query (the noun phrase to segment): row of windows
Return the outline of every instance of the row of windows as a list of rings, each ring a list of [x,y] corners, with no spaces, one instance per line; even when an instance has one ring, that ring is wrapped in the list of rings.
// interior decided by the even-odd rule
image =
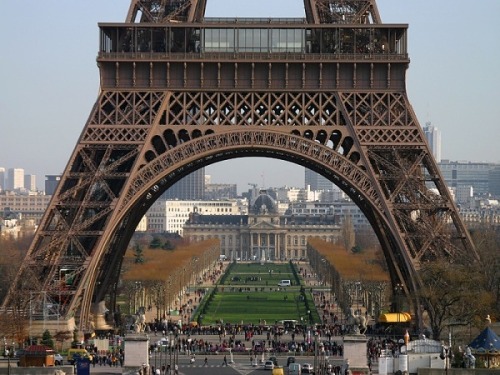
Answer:
[[[218,238],[221,242],[221,246],[230,246],[234,243],[239,246],[239,238],[235,236],[215,235],[193,235],[191,237],[193,241],[203,241],[206,239],[214,238]],[[304,246],[307,244],[307,240],[308,236],[286,236],[286,242],[288,246],[296,245]],[[321,238],[325,241],[334,242],[335,238],[334,236],[316,236]],[[267,246],[267,242],[263,241],[259,242],[254,240],[254,245],[259,246]],[[241,238],[243,246],[248,244],[247,237],[243,237]],[[268,244],[271,246],[275,246],[274,242]]]
[[[361,25],[354,27],[345,27],[336,25],[328,27],[303,27],[299,25],[291,25],[287,27],[271,24],[264,27],[260,25],[256,27],[211,27],[205,24],[203,28],[188,28],[174,25],[163,27],[100,25],[101,34],[100,53],[126,53],[133,52],[164,53],[168,52],[179,53],[217,52],[238,53],[285,53],[368,54],[374,54],[393,53],[403,55],[407,54],[406,39],[406,26],[389,27],[384,25],[373,27],[368,27]]]

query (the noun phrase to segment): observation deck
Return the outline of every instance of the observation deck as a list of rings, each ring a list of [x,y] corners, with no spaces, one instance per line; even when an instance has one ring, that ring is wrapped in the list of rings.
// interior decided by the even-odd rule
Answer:
[[[268,59],[281,60],[309,60],[348,61],[361,60],[384,61],[393,60],[408,61],[407,46],[407,24],[308,24],[305,19],[274,19],[238,18],[233,19],[207,18],[203,24],[197,23],[142,24],[100,23],[100,46],[98,61],[121,61],[142,59],[155,61],[162,60],[260,60]]]
[[[100,47],[97,59],[101,72],[101,87],[106,88],[149,88],[181,90],[212,89],[229,89],[271,90],[282,89],[298,90],[307,89],[323,90],[342,89],[404,89],[406,68],[410,65],[407,50],[407,24],[308,24],[305,19],[266,19],[244,18],[231,19],[209,18],[202,23],[187,23],[171,22],[166,24],[150,23],[100,23]]]

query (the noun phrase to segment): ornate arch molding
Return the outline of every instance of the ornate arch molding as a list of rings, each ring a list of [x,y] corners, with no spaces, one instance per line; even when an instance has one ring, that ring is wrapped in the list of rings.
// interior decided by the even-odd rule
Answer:
[[[367,200],[383,217],[383,208],[376,188],[371,178],[361,166],[354,163],[346,157],[336,152],[330,148],[310,139],[295,135],[260,129],[252,130],[243,129],[207,135],[182,144],[166,152],[154,160],[143,166],[132,180],[121,204],[118,210],[125,213],[134,203],[138,196],[152,199],[165,189],[160,186],[166,185],[163,180],[167,175],[171,180],[177,174],[178,169],[191,164],[199,164],[201,159],[205,165],[218,161],[239,157],[261,155],[287,160],[303,165],[310,164],[316,164],[327,170],[332,172],[332,178],[338,183],[343,180],[348,185],[341,188],[355,200]]]

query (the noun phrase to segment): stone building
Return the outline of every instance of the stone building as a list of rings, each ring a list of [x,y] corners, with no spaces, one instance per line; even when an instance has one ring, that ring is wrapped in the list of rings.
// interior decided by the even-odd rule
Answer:
[[[191,214],[183,229],[183,236],[192,241],[201,241],[211,238],[218,238],[221,242],[221,254],[232,260],[239,259],[243,260],[268,261],[306,258],[307,241],[309,237],[318,237],[329,242],[336,242],[341,234],[341,229],[333,215],[294,215],[280,214],[277,202],[265,191],[261,191],[257,198],[250,205],[248,215],[203,215],[196,212]]]

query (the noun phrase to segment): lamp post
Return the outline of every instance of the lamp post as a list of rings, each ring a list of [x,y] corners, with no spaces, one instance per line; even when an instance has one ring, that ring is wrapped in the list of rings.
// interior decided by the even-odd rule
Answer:
[[[403,285],[399,283],[398,283],[394,286],[395,302],[395,308],[397,316],[397,325],[396,329],[399,329],[400,327],[400,312],[401,308],[400,303],[400,295],[403,290]]]
[[[171,331],[170,330],[168,334],[169,336],[169,347],[168,345],[169,351],[169,375],[173,374],[172,373],[172,350],[173,346],[172,337]]]
[[[7,370],[7,374],[10,375],[11,373],[10,368],[11,370],[10,361],[10,354],[11,354],[7,347],[7,341],[5,337],[3,338],[4,342],[4,355],[7,356],[8,365]]]

